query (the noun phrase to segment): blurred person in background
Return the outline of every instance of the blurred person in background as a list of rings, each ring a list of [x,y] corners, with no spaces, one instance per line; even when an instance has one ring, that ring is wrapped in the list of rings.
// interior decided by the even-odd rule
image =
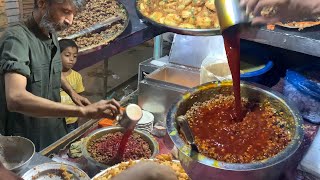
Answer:
[[[245,9],[248,14],[252,13],[255,17],[252,21],[253,24],[263,24],[270,23],[281,22],[285,23],[289,21],[298,21],[306,19],[317,19],[320,15],[320,0],[240,0],[240,5]],[[264,9],[268,10],[273,13],[263,15],[262,10]]]

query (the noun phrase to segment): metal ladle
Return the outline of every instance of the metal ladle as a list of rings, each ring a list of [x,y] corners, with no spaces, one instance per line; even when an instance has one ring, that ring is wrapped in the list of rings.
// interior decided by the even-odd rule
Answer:
[[[218,17],[221,31],[223,31],[232,26],[240,24],[250,23],[253,17],[248,14],[247,14],[246,10],[241,8],[240,5],[239,0],[215,0],[215,4],[216,10]]]
[[[119,115],[116,117],[116,121],[117,119],[119,125],[123,127],[125,129],[123,137],[124,137],[129,133],[130,133],[130,137],[136,126],[136,125],[143,115],[142,110],[138,105],[134,104],[129,104],[126,108],[125,113],[124,111],[123,115]],[[113,160],[111,160],[110,164],[115,164],[120,163],[123,156],[124,152],[120,151],[121,147],[127,145],[125,144],[123,144],[123,139],[122,139],[118,148],[117,154],[116,155]],[[125,143],[127,143],[129,137],[129,135],[125,141]]]
[[[141,119],[143,114],[142,111],[142,110],[138,105],[134,104],[129,104],[126,108],[124,112],[123,111],[123,115],[119,114],[116,118],[117,124],[119,124],[119,125],[127,130],[132,129],[134,129],[139,120]]]
[[[185,117],[185,116],[182,115],[177,117],[177,122],[181,129],[182,133],[189,144],[190,144],[191,148],[192,151],[190,152],[194,151],[198,153],[199,151],[195,143],[194,137],[192,133],[191,129],[187,120]]]

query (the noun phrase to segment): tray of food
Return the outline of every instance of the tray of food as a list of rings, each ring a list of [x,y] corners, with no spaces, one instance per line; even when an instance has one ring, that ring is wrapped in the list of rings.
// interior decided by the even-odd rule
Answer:
[[[306,28],[308,28],[320,25],[320,21],[299,21],[301,22],[296,22],[280,23],[282,22],[275,23],[275,25],[280,26],[286,28],[294,29],[298,29],[300,31]]]
[[[53,162],[54,163],[45,163],[37,166],[31,169],[25,173],[22,177],[25,180],[44,180],[48,179],[55,180],[90,180],[89,176],[84,172],[80,169],[76,167],[70,165]]]
[[[123,4],[116,0],[90,0],[86,5],[83,11],[77,15],[74,19],[72,26],[63,31],[59,33],[59,39],[67,38],[68,39],[72,39],[76,42],[79,47],[79,52],[85,52],[89,50],[96,50],[107,44],[114,39],[124,32],[129,23],[129,19],[127,10]]]
[[[182,180],[189,180],[189,178],[187,174],[186,174],[179,161],[175,160],[173,160],[171,155],[166,154],[162,154],[153,159],[148,159],[136,160],[132,161],[132,160],[115,165],[101,172],[92,178],[94,180],[107,180],[111,179],[127,169],[131,167],[140,162],[147,161],[152,161],[160,164],[163,165],[171,167],[174,171],[176,173],[177,179]]]
[[[136,0],[136,7],[137,13],[141,20],[143,21],[159,27],[165,28],[169,31],[174,32],[179,34],[192,35],[199,35],[204,36],[217,35],[221,33],[220,30],[218,18],[214,4],[214,0],[187,0],[183,1],[169,0]]]

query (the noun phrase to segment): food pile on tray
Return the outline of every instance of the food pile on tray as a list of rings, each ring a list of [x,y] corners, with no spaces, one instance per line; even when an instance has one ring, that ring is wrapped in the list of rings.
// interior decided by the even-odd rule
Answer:
[[[159,155],[154,159],[146,159],[137,161],[133,161],[131,160],[127,162],[123,162],[119,164],[109,168],[97,175],[92,179],[95,180],[107,180],[111,179],[119,174],[125,170],[131,167],[140,162],[147,161],[152,161],[160,164],[163,165],[171,167],[176,174],[178,180],[189,180],[189,178],[187,174],[186,174],[179,161],[177,161],[173,160],[171,155],[165,154],[161,154],[163,155]]]
[[[125,30],[127,24],[128,19],[125,7],[115,0],[89,0],[86,5],[83,11],[77,15],[74,19],[72,26],[63,31],[59,33],[59,38],[67,38],[84,30],[89,28],[94,30],[74,39],[81,51],[97,47],[108,43],[113,40],[118,36]],[[106,24],[106,26],[95,30],[93,26],[94,26],[98,23],[102,23],[114,17],[119,17],[117,21],[113,22],[110,24]]]
[[[282,23],[283,22],[278,22],[274,24],[268,24],[267,27],[268,30],[274,30],[276,26],[278,26],[291,29],[298,29],[300,31],[306,28],[312,27],[320,25],[320,17],[314,20],[297,21]]]
[[[310,19],[305,19],[298,21],[297,21],[277,22],[272,24],[268,24],[266,28],[269,30],[275,30],[276,26],[277,26],[290,29],[297,29],[300,31],[306,28],[312,27],[316,26],[320,24],[320,17],[316,18]],[[268,7],[264,8],[261,12],[261,15],[265,17],[272,17],[277,14],[278,10],[278,8],[271,6],[272,7]]]
[[[39,180],[48,179],[75,180],[88,180],[90,179],[88,175],[83,171],[77,167],[75,166],[70,165],[56,162],[49,162],[51,163],[46,163],[38,165],[29,170],[24,174],[23,173],[22,179],[27,180]]]
[[[214,0],[186,0],[182,1],[170,0],[138,0],[137,7],[140,12],[146,17],[158,23],[173,27],[176,27],[190,29],[212,29],[219,28],[219,23],[214,2]]]

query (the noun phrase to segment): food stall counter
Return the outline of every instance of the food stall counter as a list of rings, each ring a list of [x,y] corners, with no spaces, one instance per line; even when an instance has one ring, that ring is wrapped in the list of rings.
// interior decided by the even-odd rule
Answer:
[[[69,153],[70,144],[80,140],[95,130],[100,128],[98,122],[94,120],[89,121],[78,129],[47,148],[40,152],[43,155],[52,158],[52,160],[64,163],[75,165],[79,167],[87,173],[91,177],[95,176],[100,170],[98,168],[93,170],[88,161],[82,156],[78,158],[72,158],[68,155]],[[296,168],[300,162],[304,154],[306,153],[314,138],[318,129],[318,126],[305,122],[304,124],[305,136],[303,142],[298,151],[293,159],[292,163],[296,164],[295,168],[289,168],[283,173],[282,178],[285,179],[293,179],[302,180],[312,178],[312,175],[299,170]],[[174,152],[174,146],[170,139],[170,138],[167,134],[165,137],[159,138],[155,137],[159,145],[159,154],[165,154]],[[130,103],[137,103],[138,96],[139,96],[138,92],[134,92],[134,93],[127,97],[121,104],[125,106]]]

